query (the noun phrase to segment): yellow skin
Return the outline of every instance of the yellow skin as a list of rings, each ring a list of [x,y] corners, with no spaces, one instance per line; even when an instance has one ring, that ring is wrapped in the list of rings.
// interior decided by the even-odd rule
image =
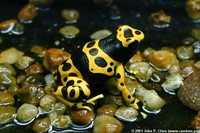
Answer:
[[[102,43],[102,40],[95,40],[85,44],[82,49],[80,55],[73,55],[62,64],[58,66],[57,74],[54,78],[61,83],[61,86],[58,86],[54,92],[54,94],[57,98],[59,100],[69,107],[76,109],[83,109],[92,110],[87,104],[95,104],[94,101],[104,97],[102,93],[92,98],[88,99],[90,95],[90,91],[88,81],[84,80],[87,75],[93,76],[91,79],[96,76],[103,75],[107,77],[115,77],[117,81],[116,86],[121,93],[123,98],[128,106],[131,106],[138,110],[138,106],[134,98],[126,87],[125,84],[125,74],[123,64],[121,61],[116,61],[118,60],[111,57],[119,58],[114,55],[112,49],[111,52],[107,51],[106,47],[101,47],[101,42],[104,46],[107,45],[115,45],[111,44]],[[144,38],[144,34],[139,30],[133,28],[127,25],[123,25],[118,28],[117,33],[114,39],[114,43],[119,42],[122,48],[129,48],[129,44],[133,45],[134,41],[139,43]],[[78,60],[78,64],[75,60],[76,66],[73,59],[74,59]],[[84,68],[86,65],[87,69],[80,67],[82,65]],[[87,59],[83,61],[83,57]],[[85,77],[83,77],[83,73],[85,73]],[[79,64],[82,61],[83,64]]]

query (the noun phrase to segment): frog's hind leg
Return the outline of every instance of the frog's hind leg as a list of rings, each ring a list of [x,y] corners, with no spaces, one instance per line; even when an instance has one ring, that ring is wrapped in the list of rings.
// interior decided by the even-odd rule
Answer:
[[[138,109],[137,100],[135,100],[135,99],[125,85],[125,74],[124,70],[123,65],[119,65],[116,69],[116,74],[115,74],[117,82],[116,86],[117,86],[118,89],[121,93],[123,98],[128,106],[131,106],[135,108],[136,109]]]
[[[86,105],[90,104],[94,104],[94,100],[95,101],[98,99],[103,98],[103,95],[101,94],[94,97],[90,99],[86,100],[90,95],[90,93],[91,93],[87,82],[82,79],[81,79],[77,77],[68,77],[68,80],[66,82],[66,86],[59,86],[55,89],[53,93],[57,98],[58,100],[62,102],[66,105],[72,108],[77,109],[84,108],[90,110],[88,106]]]

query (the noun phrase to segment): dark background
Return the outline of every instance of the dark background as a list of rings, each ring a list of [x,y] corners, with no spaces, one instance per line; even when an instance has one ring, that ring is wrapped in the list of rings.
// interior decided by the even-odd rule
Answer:
[[[12,46],[24,51],[29,51],[32,46],[37,45],[41,45],[47,48],[54,47],[58,47],[70,52],[90,40],[89,36],[95,31],[106,28],[112,31],[116,29],[118,25],[127,24],[142,30],[145,34],[145,39],[143,42],[143,46],[141,50],[147,47],[153,47],[157,49],[164,46],[174,47],[180,45],[183,38],[190,36],[190,33],[193,28],[200,25],[198,23],[194,23],[187,15],[185,11],[185,0],[114,0],[114,4],[116,4],[120,11],[121,19],[115,20],[110,19],[110,7],[104,7],[94,4],[92,0],[55,0],[55,1],[48,11],[40,10],[37,17],[33,21],[33,23],[24,25],[25,29],[25,33],[22,35],[16,35],[0,34],[4,39],[4,43],[0,45],[0,51],[1,51]],[[177,96],[163,93],[162,96],[166,101],[166,105],[159,114],[153,115],[148,115],[147,119],[139,119],[135,122],[123,122],[124,126],[123,132],[129,133],[134,131],[134,129],[189,129],[189,126],[196,113],[182,105],[177,98]],[[67,25],[60,14],[62,9],[66,9],[68,8],[74,8],[80,12],[80,17],[77,23],[73,24],[80,29],[80,34],[74,39],[66,39],[62,40],[63,38],[58,32],[59,28]],[[0,22],[17,17],[18,13],[23,6],[29,2],[26,0],[0,0]],[[157,12],[162,9],[168,15],[172,16],[172,21],[169,27],[165,28],[156,28],[149,22],[148,17],[152,12]],[[2,130],[1,132],[32,132],[26,127],[17,128],[13,127],[13,128]],[[55,46],[53,43],[58,40],[60,40],[60,46]]]

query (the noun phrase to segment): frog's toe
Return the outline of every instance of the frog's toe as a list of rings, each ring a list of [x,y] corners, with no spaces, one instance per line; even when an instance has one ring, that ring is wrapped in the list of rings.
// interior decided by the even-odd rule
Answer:
[[[92,109],[88,106],[83,106],[82,109],[87,109],[85,110],[91,111]]]
[[[130,103],[127,103],[127,105],[133,107],[135,109],[139,109],[139,107],[137,103],[140,101],[137,99],[136,99]]]
[[[102,94],[100,94],[96,96],[91,98],[92,99],[89,99],[85,102],[95,105],[95,102],[93,102],[104,97],[104,95]]]
[[[95,102],[90,102],[89,104],[95,105]]]

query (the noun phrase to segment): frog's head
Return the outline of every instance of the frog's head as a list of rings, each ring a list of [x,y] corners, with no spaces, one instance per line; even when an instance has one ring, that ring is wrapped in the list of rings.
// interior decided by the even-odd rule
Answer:
[[[144,39],[144,35],[143,32],[137,29],[135,29],[127,25],[122,25],[124,26],[120,26],[117,31],[117,39],[122,42],[123,47],[128,47],[129,45],[130,44],[134,42],[134,41],[138,41],[139,42],[143,40]]]

